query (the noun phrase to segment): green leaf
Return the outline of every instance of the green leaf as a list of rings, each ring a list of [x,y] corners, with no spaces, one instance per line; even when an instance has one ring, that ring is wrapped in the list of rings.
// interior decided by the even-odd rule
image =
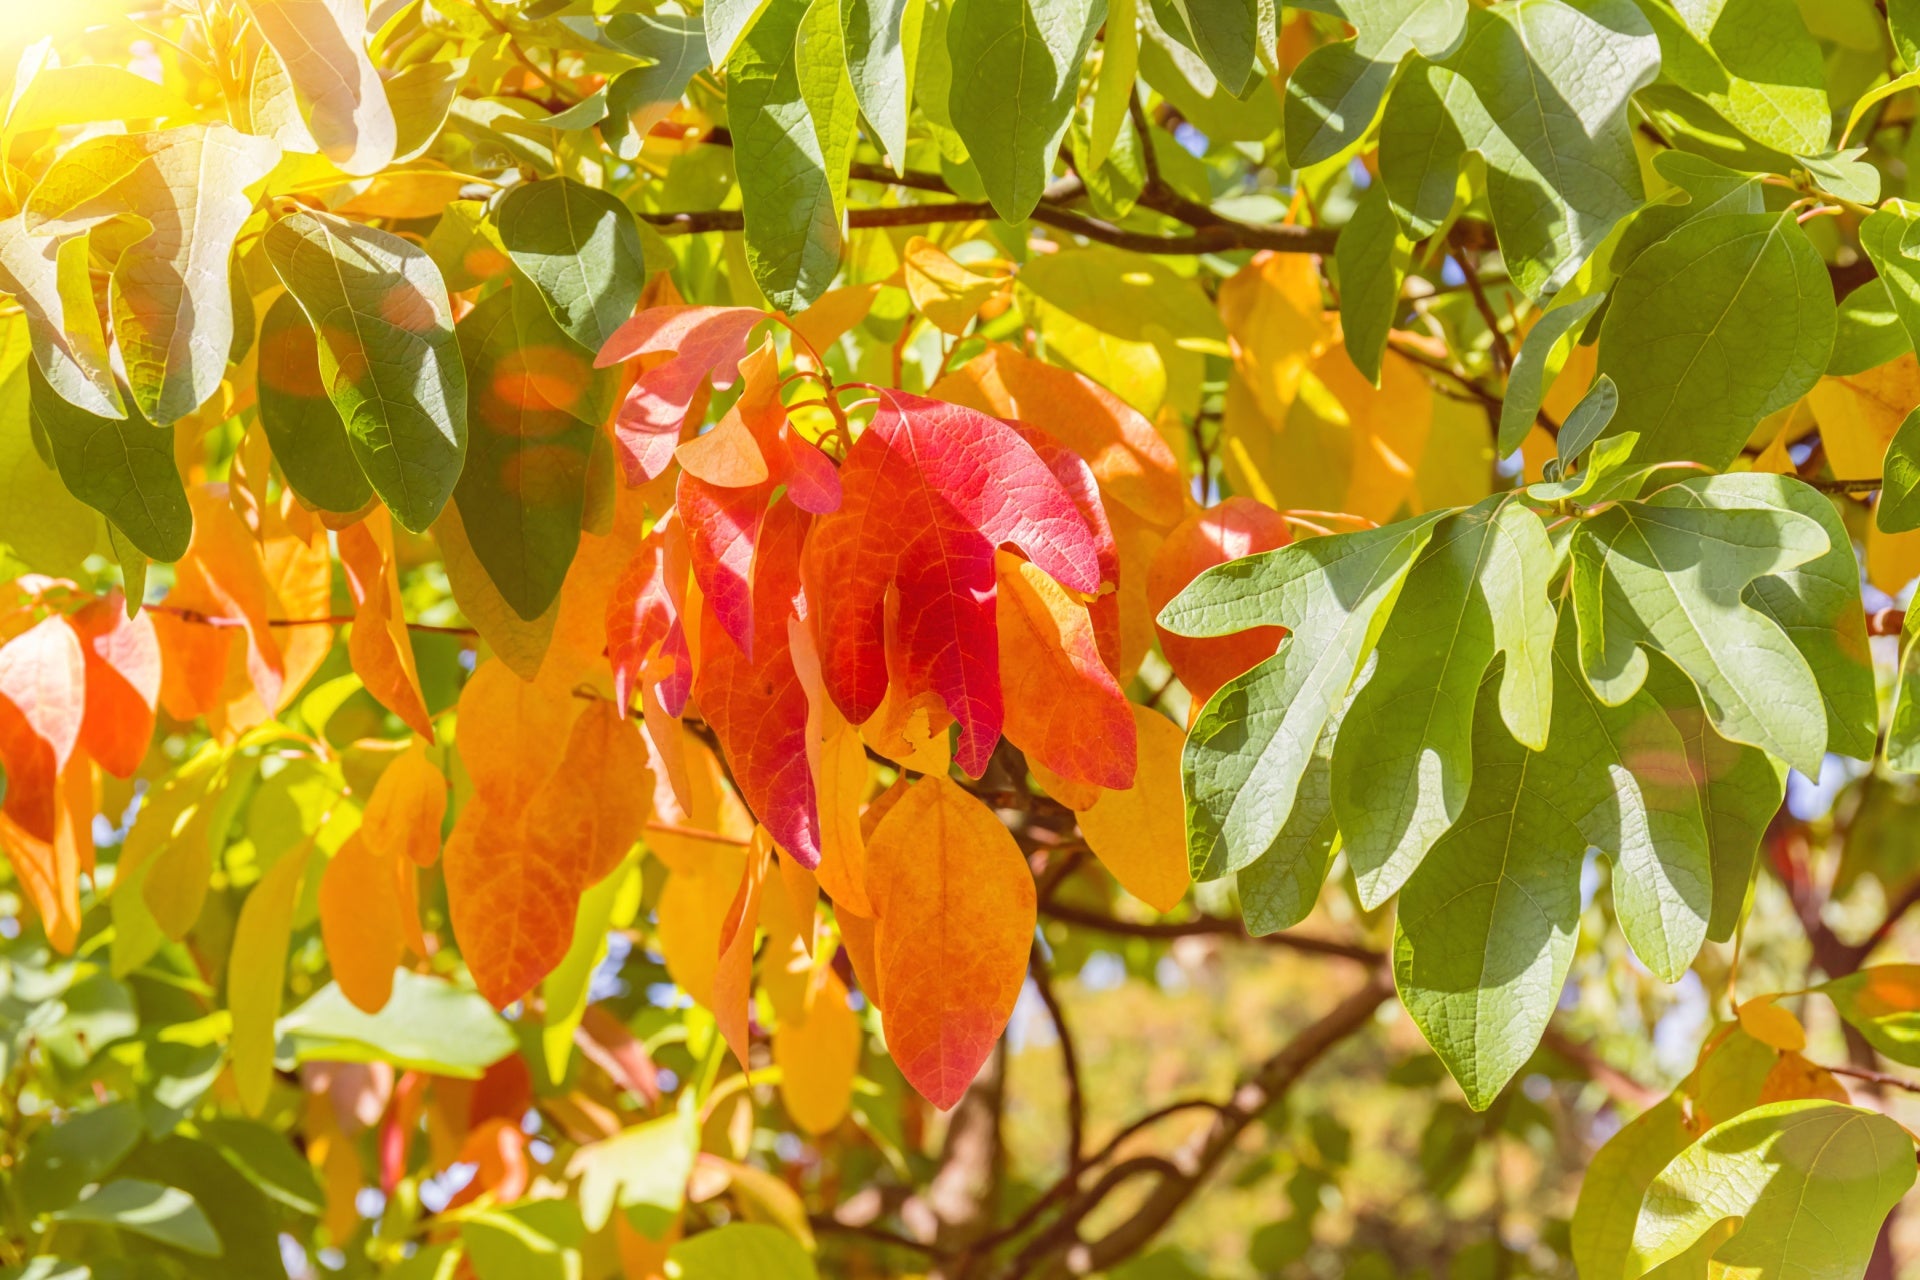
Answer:
[[[1858,234],[1861,246],[1886,285],[1892,304],[1913,343],[1920,346],[1920,206],[1904,200],[1891,200],[1861,221]]]
[[[321,372],[363,473],[402,526],[423,532],[442,509],[459,476],[466,449],[467,386],[454,331],[451,305],[438,268],[422,249],[394,235],[319,212],[302,210],[275,222],[265,233],[264,247],[281,280],[299,302],[318,335]]]
[[[203,1257],[218,1257],[222,1251],[221,1242],[193,1197],[184,1191],[143,1180],[126,1179],[109,1182],[76,1203],[51,1215],[56,1222],[112,1226]]]
[[[1616,222],[1641,204],[1642,187],[1627,116],[1629,96],[1651,80],[1658,65],[1658,43],[1632,0],[1514,0],[1470,13],[1464,45],[1444,61],[1467,85],[1435,82],[1465,148],[1480,153],[1488,166],[1487,189],[1500,246],[1513,280],[1531,297],[1553,294],[1610,232]]]
[[[1111,151],[1124,132],[1132,133],[1129,122],[1131,96],[1135,93],[1139,66],[1140,36],[1136,12],[1137,0],[1109,0],[1107,19],[1101,35],[1101,57],[1090,114],[1086,150],[1086,167],[1098,171],[1107,161]],[[869,0],[849,0],[854,4],[864,4]]]
[[[73,495],[36,449],[30,410],[29,372],[24,319],[0,324],[0,366],[7,370],[0,380],[0,539],[32,570],[77,580],[84,572],[84,560],[100,546],[101,516]]]
[[[1815,673],[1777,620],[1748,603],[1744,593],[1756,579],[1797,569],[1827,554],[1831,546],[1820,521],[1794,511],[1768,508],[1708,509],[1716,500],[1737,501],[1740,490],[1721,476],[1676,484],[1645,502],[1622,502],[1582,521],[1572,540],[1573,596],[1579,620],[1582,664],[1589,682],[1603,700],[1618,706],[1640,689],[1647,672],[1647,649],[1663,653],[1690,676],[1721,736],[1763,748],[1811,775],[1819,772],[1828,730]]]
[[[611,194],[562,177],[521,184],[510,191],[495,213],[501,241],[517,267],[539,291],[556,323],[579,345],[596,354],[614,331],[632,315],[647,277],[637,226],[627,206]]]
[[[254,1186],[271,1199],[299,1213],[317,1217],[325,1212],[327,1196],[311,1163],[292,1145],[287,1136],[266,1124],[250,1120],[220,1117],[199,1122],[199,1136]]]
[[[1896,359],[1914,349],[1914,343],[1894,306],[1886,280],[1877,276],[1848,294],[1839,303],[1836,339],[1826,372],[1830,376],[1852,376]]]
[[[1601,332],[1597,368],[1612,377],[1620,390],[1619,426],[1639,433],[1641,460],[1686,460],[1720,468],[1733,461],[1762,417],[1795,402],[1811,388],[1827,367],[1838,321],[1825,263],[1790,215],[1738,214],[1701,217],[1687,222],[1636,257],[1615,286]]]
[[[564,1200],[541,1200],[465,1214],[460,1221],[460,1236],[472,1268],[480,1280],[577,1280],[581,1273],[582,1226],[578,1207]]]
[[[731,1223],[715,1230],[698,1233],[673,1245],[668,1256],[669,1274],[680,1280],[816,1280],[818,1274],[812,1259],[792,1237],[772,1226],[752,1223]]]
[[[917,51],[925,0],[846,0],[840,7],[846,67],[860,111],[872,125],[883,152],[896,172],[905,172],[908,122],[913,84],[913,51]]]
[[[1706,1127],[1734,1117],[1757,1105],[1767,1077],[1778,1061],[1778,1052],[1743,1032],[1737,1024],[1728,1024],[1710,1035],[1694,1070],[1672,1094],[1627,1124],[1604,1144],[1585,1169],[1571,1226],[1571,1252],[1581,1277],[1623,1276],[1645,1190],[1655,1178]]]
[[[804,0],[714,0],[701,8],[709,63],[715,69],[726,67],[737,49],[742,38],[768,9],[793,8],[795,17]]]
[[[1272,78],[1258,76],[1245,87],[1246,98],[1240,98],[1212,72],[1192,48],[1160,25],[1160,18],[1178,18],[1165,0],[1132,7],[1138,19],[1137,72],[1146,85],[1160,94],[1187,121],[1212,141],[1268,142],[1282,131],[1283,102]],[[1116,85],[1112,95],[1123,100],[1109,110],[1124,111],[1127,85]],[[1109,7],[1109,34],[1120,10]],[[1186,193],[1204,199],[1209,193],[1204,188]],[[1183,149],[1173,160],[1191,159]]]
[[[103,1181],[142,1136],[139,1112],[132,1102],[118,1101],[77,1113],[32,1135],[18,1172],[22,1206],[31,1214],[49,1213],[72,1204],[87,1185]]]
[[[449,60],[423,61],[404,67],[385,82],[385,94],[393,110],[397,126],[394,161],[401,162],[417,159],[427,151],[438,138],[466,74],[469,61],[463,57]]]
[[[471,395],[467,460],[453,494],[468,541],[503,598],[525,620],[537,619],[556,597],[578,547],[586,499],[587,470],[599,416],[591,412],[606,401],[614,379],[594,367],[591,354],[568,339],[524,284],[491,294],[460,321],[459,332]]]
[[[1267,849],[1235,874],[1243,921],[1251,935],[1263,936],[1294,927],[1314,910],[1340,837],[1334,815],[1331,778],[1334,747],[1346,712],[1352,705],[1351,699],[1330,715],[1305,769],[1285,824]]]
[[[747,258],[753,277],[771,305],[785,311],[801,310],[829,287],[839,267],[842,243],[833,178],[828,170],[826,153],[810,116],[799,73],[797,41],[808,6],[800,0],[775,0],[735,49],[727,64],[729,119],[732,123],[735,166],[741,189]]]
[[[1883,533],[1900,533],[1920,528],[1920,408],[1907,413],[1890,442],[1882,464],[1884,487],[1875,511],[1875,522]]]
[[[665,120],[684,95],[691,79],[707,65],[708,51],[700,18],[682,15],[623,12],[613,14],[598,34],[604,42],[631,54],[648,59],[650,64],[623,71],[606,86],[606,118],[599,127],[608,145],[622,160],[637,160],[648,132],[655,124]],[[578,18],[561,18],[562,23],[577,31],[590,20]]]
[[[1920,68],[1920,0],[1887,0],[1885,11],[1893,42],[1901,61],[1909,68]]]
[[[110,367],[107,341],[94,306],[88,269],[89,235],[76,235],[61,241],[28,233],[23,213],[0,222],[0,288],[11,294],[24,313],[34,359],[50,387],[77,407],[101,417],[124,418],[125,409]]]
[[[1372,123],[1402,58],[1412,50],[1439,59],[1456,46],[1468,20],[1466,0],[1347,0],[1341,7],[1358,32],[1354,38],[1325,45],[1307,54],[1286,82],[1286,140],[1288,163],[1299,169],[1330,159],[1358,141]]]
[[[186,125],[156,133],[106,135],[80,143],[56,160],[29,196],[25,211],[25,230],[39,236],[67,237],[119,218],[137,219],[149,231],[121,251],[110,278],[113,330],[134,400],[145,419],[165,427],[194,411],[216,392],[224,376],[234,328],[227,270],[234,239],[254,208],[244,189],[264,178],[281,157],[278,144],[219,125]]]
[[[1476,698],[1483,676],[1498,653],[1507,655],[1498,703],[1509,732],[1536,750],[1547,744],[1554,689],[1551,660],[1556,622],[1547,590],[1556,559],[1540,517],[1523,504],[1501,494],[1442,521],[1409,573],[1400,599],[1378,634],[1378,665],[1347,713],[1333,757],[1332,796],[1343,844],[1365,907],[1376,907],[1398,890],[1463,811],[1474,771]]]
[[[404,1069],[477,1080],[487,1067],[515,1050],[517,1042],[510,1028],[477,993],[442,979],[404,971],[396,971],[392,998],[379,1014],[368,1015],[351,1004],[333,983],[281,1018],[276,1025],[280,1056],[297,1064],[309,1061],[385,1062]]]
[[[321,373],[318,341],[306,314],[291,293],[282,294],[267,311],[261,331],[262,354],[258,364],[259,421],[289,486],[304,500],[321,509],[341,513],[360,512],[372,495],[372,489],[355,456],[343,421],[328,394]]]
[[[688,1179],[692,1176],[700,1142],[698,1119],[690,1107],[682,1107],[673,1113],[628,1128],[608,1138],[580,1146],[568,1163],[569,1175],[580,1177],[579,1206],[587,1230],[597,1232],[605,1226],[615,1207],[628,1214],[633,1224],[655,1239],[661,1237],[685,1204]]]
[[[1748,606],[1772,619],[1793,643],[1817,679],[1826,714],[1825,750],[1867,761],[1875,754],[1878,728],[1878,705],[1874,673],[1860,592],[1859,571],[1849,534],[1831,500],[1793,477],[1751,472],[1719,476],[1708,482],[1674,486],[1651,499],[1655,504],[1709,508],[1768,510],[1817,520],[1827,539],[1827,551],[1813,560],[1754,581],[1741,596]]]
[[[1874,1049],[1891,1060],[1910,1066],[1920,1066],[1920,965],[1895,964],[1869,967],[1813,988],[1829,997],[1842,1018],[1859,1031]]]
[[[1727,740],[1712,728],[1696,688],[1676,666],[1664,660],[1651,663],[1646,688],[1681,737],[1688,774],[1698,787],[1712,865],[1713,904],[1707,931],[1709,941],[1729,941],[1743,916],[1760,841],[1785,797],[1786,766],[1756,747]]]
[[[56,394],[41,376],[37,364],[28,366],[30,408],[33,422],[51,446],[54,464],[72,495],[107,516],[135,547],[153,559],[171,562],[185,554],[192,531],[192,515],[174,458],[174,431],[150,425],[132,403],[124,420],[95,417]]]
[[[1176,37],[1197,53],[1225,90],[1236,97],[1245,95],[1252,81],[1259,50],[1259,20],[1255,4],[1248,0],[1164,0],[1163,14],[1178,20]]]
[[[243,0],[248,16],[284,66],[312,140],[341,171],[354,175],[373,175],[386,167],[395,157],[398,129],[382,78],[365,51],[367,19],[359,0],[328,0],[292,4],[266,0]]]
[[[795,54],[800,91],[820,149],[836,222],[844,212],[850,162],[858,136],[860,109],[850,77],[839,0],[812,0],[796,33]]]
[[[1023,223],[1038,203],[1069,122],[1079,86],[1081,66],[1106,15],[1106,0],[969,0],[955,6],[948,23],[946,44],[954,74],[948,112],[986,188],[987,197],[1002,220]]]
[[[1882,1223],[1915,1179],[1914,1141],[1898,1123],[1882,1115],[1831,1102],[1800,1100],[1760,1106],[1711,1129],[1661,1171],[1645,1195],[1628,1261],[1630,1274],[1639,1275],[1684,1255],[1687,1264],[1668,1273],[1677,1277],[1735,1273],[1766,1280],[1804,1276],[1862,1275]]]
[[[1764,147],[1790,155],[1817,155],[1827,150],[1832,124],[1826,89],[1826,70],[1820,45],[1809,31],[1794,0],[1645,0],[1640,6],[1660,40],[1662,78],[1693,94],[1724,121]]]
[[[1605,299],[1605,294],[1590,294],[1544,312],[1528,332],[1516,354],[1503,399],[1495,451],[1504,457],[1520,447],[1534,424],[1550,383],[1547,372],[1555,349],[1570,332],[1577,336],[1581,325]]]
[[[1373,530],[1314,539],[1213,567],[1197,578],[1160,613],[1159,624],[1181,636],[1225,635],[1263,625],[1285,625],[1292,631],[1275,656],[1225,684],[1206,705],[1192,726],[1183,761],[1188,809],[1189,860],[1197,879],[1212,879],[1246,866],[1268,849],[1283,829],[1321,733],[1358,673],[1411,565],[1430,539],[1441,512]]]
[[[1872,205],[1880,199],[1882,185],[1880,171],[1870,162],[1862,160],[1867,148],[1859,147],[1829,154],[1799,158],[1818,188],[1838,198],[1855,204]]]
[[[1556,459],[1564,472],[1573,470],[1581,456],[1600,436],[1610,424],[1619,404],[1617,389],[1608,375],[1601,375],[1568,415],[1557,439]]]
[[[1449,99],[1458,99],[1461,112],[1476,112],[1471,87],[1458,76],[1422,58],[1412,58],[1388,99],[1381,119],[1378,159],[1381,181],[1386,188],[1397,219],[1409,238],[1424,238],[1434,233],[1449,215],[1455,200],[1465,143],[1449,106]]]
[[[1561,994],[1579,929],[1581,864],[1590,845],[1614,859],[1616,907],[1635,953],[1670,980],[1679,977],[1705,935],[1711,896],[1709,853],[1697,793],[1657,767],[1680,754],[1678,736],[1647,692],[1611,708],[1595,699],[1575,670],[1572,626],[1563,620],[1554,656],[1554,726],[1544,752],[1531,752],[1510,737],[1500,720],[1493,681],[1483,684],[1475,717],[1473,782],[1461,819],[1439,841],[1400,894],[1393,963],[1402,1001],[1476,1109],[1485,1109],[1532,1054]]]
[[[1343,339],[1355,366],[1370,382],[1378,385],[1389,333],[1397,316],[1400,294],[1411,257],[1412,244],[1401,235],[1383,184],[1376,183],[1365,192],[1336,244],[1336,263],[1339,277]]]

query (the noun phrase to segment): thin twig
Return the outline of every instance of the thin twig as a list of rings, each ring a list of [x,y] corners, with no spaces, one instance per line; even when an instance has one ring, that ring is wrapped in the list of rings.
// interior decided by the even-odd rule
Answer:
[[[1869,1069],[1846,1066],[1814,1064],[1835,1075],[1853,1078],[1914,1093],[1920,1093],[1920,1082],[1911,1081],[1885,1073]]]
[[[1041,1001],[1054,1025],[1060,1048],[1062,1071],[1067,1092],[1068,1148],[1067,1168],[1071,1170],[1079,1165],[1084,1146],[1085,1102],[1078,1056],[1073,1038],[1038,945],[1031,955],[1029,973]]]

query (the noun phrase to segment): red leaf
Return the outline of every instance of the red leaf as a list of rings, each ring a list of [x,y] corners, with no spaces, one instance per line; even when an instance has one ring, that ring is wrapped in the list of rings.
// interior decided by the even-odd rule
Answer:
[[[114,776],[129,778],[144,759],[151,739],[161,680],[161,651],[151,615],[144,612],[129,620],[121,597],[117,590],[106,598],[91,602],[68,619],[82,642],[85,669],[85,713],[80,737],[90,755]]]
[[[48,843],[54,839],[57,778],[78,745],[85,714],[85,662],[80,638],[63,617],[51,616],[0,646],[0,757],[9,778],[4,811],[29,834]]]
[[[1121,667],[1121,645],[1119,599],[1117,591],[1120,569],[1119,553],[1092,467],[1082,457],[1042,430],[1023,421],[1010,421],[1059,479],[1087,523],[1097,546],[1103,594],[1088,606],[1102,660],[1111,671],[1118,672]]]
[[[1092,596],[1101,586],[1100,548],[1071,494],[1017,428],[973,410],[881,388],[879,409],[841,468],[845,495],[841,509],[821,519],[808,545],[808,577],[823,586],[819,623],[824,679],[834,700],[851,720],[865,721],[888,693],[884,643],[885,596],[890,583],[900,592],[902,672],[908,697],[928,689],[939,695],[962,728],[958,762],[971,775],[979,777],[999,736],[1003,719],[994,613],[996,547],[1009,543],[1069,589]]]
[[[621,325],[595,359],[598,368],[651,353],[672,352],[673,357],[643,373],[628,394],[614,424],[615,437],[628,484],[637,485],[661,473],[671,458],[694,400],[709,378],[717,388],[731,387],[751,330],[769,316],[759,309],[665,305],[646,311]]]
[[[762,639],[758,661],[751,660],[729,637],[710,599],[702,618],[700,665],[694,693],[704,716],[718,737],[744,800],[782,849],[807,868],[817,867],[820,858],[818,806],[807,758],[807,699],[791,657],[786,622],[799,592],[799,560],[810,517],[782,503],[768,514],[756,570],[758,575],[754,630]]]

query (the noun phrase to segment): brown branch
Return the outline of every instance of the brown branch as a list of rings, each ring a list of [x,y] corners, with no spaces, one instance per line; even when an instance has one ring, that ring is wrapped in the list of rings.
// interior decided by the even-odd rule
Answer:
[[[212,615],[188,608],[157,603],[141,606],[148,611],[167,614],[188,623],[216,628],[243,628],[249,625],[247,619]],[[352,615],[336,615],[327,617],[294,619],[268,619],[268,626],[276,628],[351,625],[357,621]],[[478,638],[479,632],[473,627],[444,626],[414,622],[405,622],[406,629],[423,633],[447,635],[465,638]]]
[[[1891,1087],[1914,1093],[1920,1093],[1920,1082],[1911,1081],[1879,1071],[1849,1066],[1814,1064],[1835,1075],[1858,1079],[1883,1086]]]
[[[1384,963],[1383,953],[1367,947],[1309,935],[1286,932],[1257,936],[1249,934],[1241,922],[1223,917],[1201,916],[1182,921],[1132,922],[1052,901],[1040,903],[1040,914],[1046,918],[1116,936],[1163,940],[1194,936],[1216,936],[1231,937],[1310,954],[1338,957],[1371,967]]]
[[[1906,610],[1891,607],[1878,610],[1867,615],[1867,628],[1869,636],[1896,636],[1902,633],[1906,617]]]
[[[1883,477],[1865,477],[1850,479],[1808,479],[1802,478],[1802,482],[1820,492],[1845,495],[1864,494],[1880,490],[1884,487]]]
[[[1304,1030],[1241,1082],[1229,1101],[1219,1106],[1213,1123],[1171,1158],[1150,1156],[1124,1161],[1110,1169],[1092,1190],[1078,1197],[999,1274],[1002,1280],[1031,1276],[1054,1278],[1108,1270],[1149,1244],[1213,1173],[1251,1123],[1290,1091],[1304,1073],[1337,1045],[1366,1026],[1379,1006],[1392,996],[1392,980],[1383,968],[1374,968],[1364,985]],[[1153,1179],[1144,1199],[1124,1221],[1090,1241],[1080,1239],[1080,1226],[1121,1183],[1142,1177]]]
[[[1079,1166],[1084,1145],[1085,1101],[1077,1050],[1039,946],[1036,945],[1031,956],[1029,972],[1037,993],[1054,1026],[1059,1043],[1062,1071],[1067,1093],[1068,1148],[1066,1164],[1069,1172]]]
[[[1493,359],[1497,370],[1503,374],[1512,368],[1512,352],[1497,316],[1484,289],[1470,252],[1461,246],[1458,235],[1452,238],[1453,258],[1459,266],[1476,308],[1491,334]]]
[[[1664,1095],[1658,1090],[1646,1085],[1605,1061],[1592,1047],[1574,1040],[1556,1027],[1549,1025],[1542,1038],[1542,1045],[1581,1070],[1595,1083],[1600,1085],[1615,1102],[1637,1111],[1644,1110],[1660,1101]]]
[[[867,1224],[857,1224],[844,1221],[831,1215],[815,1214],[809,1216],[809,1223],[817,1233],[846,1235],[888,1247],[906,1250],[937,1259],[943,1252],[934,1245]]]

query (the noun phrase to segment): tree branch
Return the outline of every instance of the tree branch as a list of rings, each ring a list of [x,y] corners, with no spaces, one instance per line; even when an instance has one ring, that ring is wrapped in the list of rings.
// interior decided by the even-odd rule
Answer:
[[[1056,902],[1047,901],[1040,904],[1040,914],[1047,918],[1117,936],[1167,940],[1193,936],[1217,936],[1232,937],[1305,953],[1337,957],[1371,967],[1384,963],[1383,953],[1360,945],[1286,931],[1257,937],[1248,933],[1241,922],[1223,917],[1202,916],[1182,921],[1132,922]]]
[[[1245,1079],[1228,1102],[1219,1105],[1214,1122],[1172,1157],[1141,1157],[1116,1164],[1087,1194],[1078,1197],[999,1274],[1005,1280],[1034,1276],[1049,1279],[1108,1270],[1149,1244],[1213,1173],[1247,1127],[1292,1088],[1302,1075],[1329,1051],[1369,1023],[1376,1009],[1392,995],[1392,981],[1382,966],[1374,968],[1364,985],[1295,1037]],[[1125,1220],[1091,1242],[1080,1239],[1080,1226],[1121,1183],[1140,1177],[1153,1178],[1145,1199]]]
[[[1050,974],[1041,954],[1040,946],[1036,945],[1031,956],[1029,971],[1036,990],[1055,1028],[1060,1050],[1062,1070],[1067,1092],[1068,1141],[1066,1167],[1070,1171],[1079,1166],[1084,1145],[1085,1101],[1077,1051],[1061,1005],[1053,988]]]
[[[250,623],[241,618],[211,615],[183,607],[158,603],[142,605],[146,611],[166,614],[188,623],[221,629],[246,627]],[[326,617],[295,619],[268,619],[268,626],[276,628],[351,625],[357,620],[351,615],[335,615]],[[448,635],[464,638],[477,638],[479,634],[475,628],[436,625],[414,622],[403,622],[407,629],[423,633]]]

